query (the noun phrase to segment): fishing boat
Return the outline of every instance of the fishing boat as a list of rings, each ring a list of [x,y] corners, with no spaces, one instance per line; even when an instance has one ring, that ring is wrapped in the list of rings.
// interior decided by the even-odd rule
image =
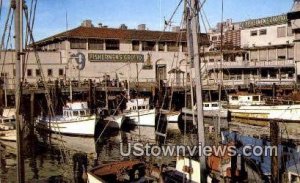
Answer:
[[[15,108],[4,108],[3,111],[2,116],[0,116],[0,140],[4,141],[16,141],[16,125],[15,116],[16,112]]]
[[[227,128],[228,124],[227,121],[228,113],[228,109],[224,107],[226,104],[226,102],[220,102],[222,103],[216,102],[203,102],[203,117],[206,119],[205,122],[211,125],[215,125],[214,122],[216,119],[220,118],[220,124],[221,128]],[[189,108],[186,107],[182,108],[181,113],[178,119],[178,125],[181,130],[185,129],[190,131],[194,130],[196,125],[195,122],[197,119],[197,109],[196,105],[195,105],[193,110]],[[195,119],[193,121],[193,114]]]
[[[101,128],[102,129],[106,127],[107,128],[121,129],[121,127],[123,123],[126,118],[125,116],[121,114],[122,115],[116,115],[112,114],[112,115],[109,114],[109,110],[106,108],[102,108],[104,109],[99,109],[99,111],[98,111],[100,119],[98,120],[97,121],[102,124],[100,124]]]
[[[228,95],[228,108],[238,108],[242,106],[256,106],[265,105],[266,103],[266,102],[263,98],[262,94],[258,94],[246,93],[239,92],[241,93],[233,94]]]
[[[145,126],[154,127],[155,125],[156,109],[150,109],[149,98],[138,98],[134,99],[130,99],[126,104],[126,109],[124,112],[124,116],[129,118],[131,122],[135,125],[140,126]]]
[[[203,113],[204,117],[210,118],[219,117],[219,116],[222,118],[227,118],[228,108],[227,110],[224,106],[226,102],[221,102],[221,105],[219,105],[219,102],[203,102]],[[197,106],[195,105],[193,110],[185,107],[183,108],[182,109],[181,114],[182,112],[182,116],[188,116],[188,118],[191,118],[193,114],[194,113],[196,117],[197,116],[196,112],[197,110]],[[193,111],[194,109],[194,112]]]
[[[257,106],[242,106],[237,109],[230,109],[231,117],[231,119],[236,118],[253,120],[268,121],[272,120],[273,121],[281,121],[294,123],[296,122],[300,122],[300,105],[261,105]]]
[[[37,127],[50,130],[51,132],[63,134],[67,135],[82,136],[94,136],[96,121],[96,115],[91,115],[88,107],[87,102],[68,102],[63,108],[63,115],[61,116],[54,116],[53,118],[45,117],[39,117],[37,120]]]
[[[136,160],[126,160],[128,161],[123,161],[110,163],[105,165],[101,165],[96,167],[92,169],[87,172],[88,178],[88,182],[91,183],[97,183],[118,182],[148,182],[146,178],[145,179],[146,166],[143,162]]]

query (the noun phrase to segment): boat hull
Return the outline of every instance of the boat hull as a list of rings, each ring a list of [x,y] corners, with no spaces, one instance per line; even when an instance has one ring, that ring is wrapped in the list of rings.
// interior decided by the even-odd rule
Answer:
[[[96,121],[96,116],[89,116],[91,117],[86,117],[82,119],[78,120],[63,120],[51,121],[49,127],[49,122],[46,120],[39,119],[37,125],[37,127],[41,127],[41,128],[50,130],[51,132],[58,133],[66,135],[83,136],[94,136]]]
[[[150,109],[152,110],[139,110],[139,112],[135,111],[130,112],[124,115],[129,118],[135,125],[140,126],[149,126],[154,127],[155,125],[156,110],[154,109]]]
[[[0,141],[7,141],[16,142],[17,139],[16,134],[16,130],[8,130],[4,131],[0,131]]]
[[[277,105],[275,106],[243,106],[238,109],[230,109],[230,113],[231,119],[238,118],[242,119],[263,120],[283,121],[286,122],[300,122],[300,105]]]

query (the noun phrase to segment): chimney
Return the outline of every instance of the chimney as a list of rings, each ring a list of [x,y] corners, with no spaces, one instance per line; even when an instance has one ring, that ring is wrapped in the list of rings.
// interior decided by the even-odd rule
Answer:
[[[172,28],[172,32],[180,32],[180,26],[175,26],[173,27]]]
[[[81,26],[86,27],[94,27],[91,20],[84,20],[81,25]]]
[[[138,30],[146,30],[146,24],[139,24],[138,26]]]
[[[120,29],[126,30],[128,28],[125,24],[121,24],[120,27]]]

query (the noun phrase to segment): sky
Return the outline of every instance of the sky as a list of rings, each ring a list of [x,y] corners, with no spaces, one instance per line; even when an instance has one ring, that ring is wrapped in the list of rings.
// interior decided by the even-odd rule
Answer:
[[[163,22],[170,19],[180,0],[38,0],[35,24],[33,32],[36,41],[67,30],[66,22],[68,22],[68,29],[72,29],[80,25],[83,20],[88,19],[92,20],[93,24],[96,26],[100,23],[109,27],[117,28],[122,24],[126,24],[129,28],[134,29],[140,24],[145,24],[149,30],[163,30]],[[293,0],[223,0],[224,4],[224,11],[223,20],[231,19],[235,22],[287,13],[292,8]],[[206,0],[203,9],[207,17],[209,24],[205,23],[207,28],[216,26],[216,23],[221,21],[221,8],[222,0]],[[2,37],[3,28],[10,0],[3,0],[3,5],[0,20],[0,36]],[[172,26],[179,26],[182,18],[183,5],[176,11],[171,23]],[[26,0],[29,7],[32,0]]]

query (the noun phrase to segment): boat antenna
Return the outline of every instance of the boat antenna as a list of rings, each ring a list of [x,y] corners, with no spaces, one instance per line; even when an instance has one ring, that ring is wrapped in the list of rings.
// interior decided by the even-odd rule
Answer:
[[[65,21],[66,19],[66,31],[68,31],[68,11],[66,9]]]
[[[224,1],[222,0],[221,13],[221,39],[220,52],[221,56],[219,72],[218,81],[218,89],[219,97],[218,95],[219,109],[217,125],[217,137],[216,139],[218,143],[218,138],[221,132],[220,131],[221,117],[220,112],[221,114],[221,101],[222,93],[223,77],[223,71],[222,71],[224,55],[223,57],[223,38],[224,40],[223,31],[223,21],[224,5]]]

